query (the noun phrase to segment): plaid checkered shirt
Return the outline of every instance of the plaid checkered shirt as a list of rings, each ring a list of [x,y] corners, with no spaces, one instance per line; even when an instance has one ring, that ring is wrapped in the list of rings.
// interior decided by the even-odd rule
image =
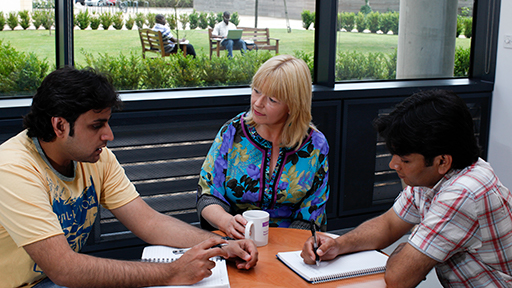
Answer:
[[[453,170],[446,174],[432,189],[425,187],[407,187],[397,198],[393,207],[398,216],[407,222],[418,225],[409,238],[408,242],[421,252],[439,262],[436,266],[437,275],[444,287],[512,287],[512,196],[507,188],[502,185],[489,164],[480,159],[472,165],[460,170]]]

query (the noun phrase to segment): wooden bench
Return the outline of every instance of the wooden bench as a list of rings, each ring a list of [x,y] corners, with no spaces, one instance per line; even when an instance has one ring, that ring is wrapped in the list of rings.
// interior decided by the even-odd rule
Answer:
[[[171,54],[175,54],[176,52],[167,53],[165,52],[163,40],[161,32],[152,30],[152,29],[145,28],[143,29],[139,29],[139,34],[141,42],[142,48],[142,53],[144,60],[146,55],[145,53],[148,52],[155,53],[161,55],[161,57],[169,56]],[[185,57],[187,54],[187,47],[188,46],[184,45],[182,50]]]
[[[237,27],[243,30],[242,35],[242,39],[246,41],[248,49],[265,50],[274,50],[278,55],[279,51],[279,39],[275,38],[270,38],[269,34],[269,30],[270,29],[266,28]],[[208,34],[209,32],[210,52],[210,60],[214,51],[216,51],[217,56],[220,57],[220,51],[226,49],[220,44],[223,39],[217,38],[212,35],[213,29],[209,27]],[[275,44],[271,45],[271,40],[273,40]]]

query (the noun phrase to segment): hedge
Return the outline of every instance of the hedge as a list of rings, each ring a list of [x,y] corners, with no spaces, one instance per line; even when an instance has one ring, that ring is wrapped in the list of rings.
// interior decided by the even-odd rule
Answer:
[[[227,86],[246,85],[250,83],[253,76],[261,64],[273,56],[270,51],[249,51],[243,55],[237,55],[232,59],[225,57],[214,57],[210,60],[208,55],[199,55],[195,59],[190,55],[186,57],[179,53],[163,58],[150,58],[144,59],[138,54],[111,56],[101,53],[96,56],[81,50],[86,57],[86,64],[77,68],[88,66],[110,75],[117,90],[135,90],[192,87]],[[35,91],[49,71],[49,65],[46,59],[40,61],[34,53],[20,53],[8,44],[3,44],[0,40],[0,95],[33,95]],[[389,54],[381,53],[339,52],[336,59],[335,72],[336,81],[349,80],[380,80],[396,78],[396,50]],[[456,48],[454,76],[468,77],[469,59],[470,49]],[[313,74],[314,58],[312,54],[299,51],[295,51],[295,56],[305,61]]]

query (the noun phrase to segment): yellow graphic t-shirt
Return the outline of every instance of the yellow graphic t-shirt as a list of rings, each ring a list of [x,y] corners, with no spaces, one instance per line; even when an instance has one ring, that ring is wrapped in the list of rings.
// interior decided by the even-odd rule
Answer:
[[[24,250],[22,246],[64,233],[71,248],[78,252],[85,244],[96,218],[100,204],[109,209],[119,208],[139,196],[112,152],[108,149],[104,149],[97,163],[87,163],[75,162],[75,177],[63,176],[51,167],[39,145],[38,140],[29,138],[24,131],[0,145],[0,280],[0,287],[16,287],[30,284],[45,277],[44,272],[34,262]]]

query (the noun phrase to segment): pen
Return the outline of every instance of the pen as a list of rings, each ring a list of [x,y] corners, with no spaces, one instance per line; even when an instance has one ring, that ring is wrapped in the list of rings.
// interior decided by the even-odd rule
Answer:
[[[221,248],[228,245],[227,243],[220,243],[222,244],[218,244],[211,247],[210,249],[217,248]]]
[[[316,234],[316,227],[314,221],[315,220],[310,220],[310,227],[312,235],[314,239],[314,251],[316,259],[315,259],[317,267],[318,265],[319,267],[320,259],[317,253],[318,246]]]

